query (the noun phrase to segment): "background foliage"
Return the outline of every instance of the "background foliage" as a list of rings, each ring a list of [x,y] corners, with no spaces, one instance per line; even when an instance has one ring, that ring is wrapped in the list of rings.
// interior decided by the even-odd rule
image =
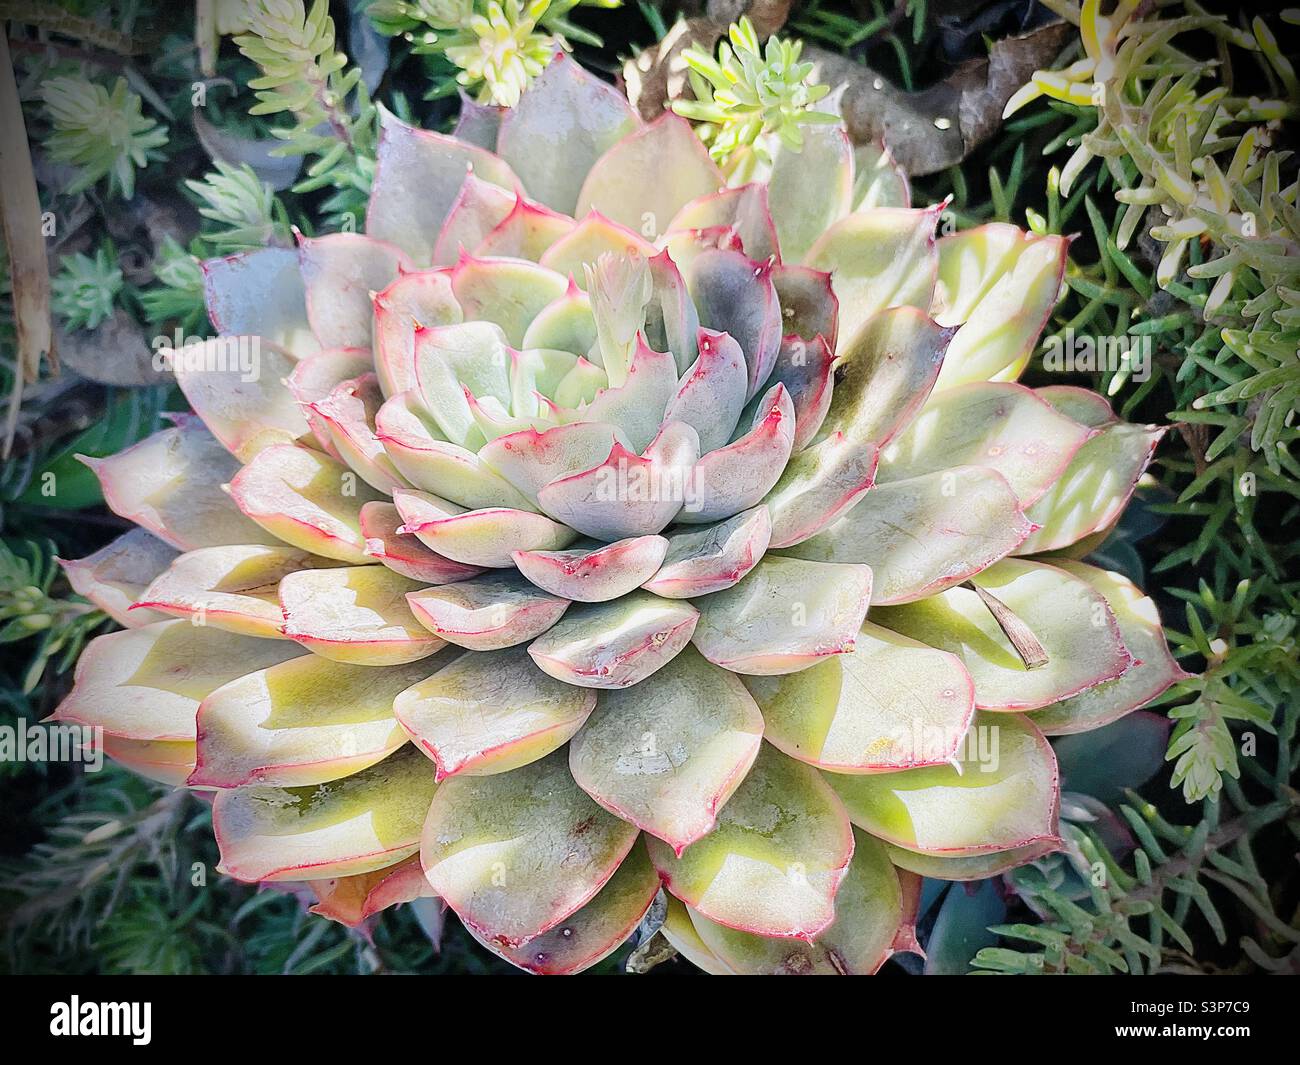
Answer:
[[[1300,796],[1295,789],[1300,701],[1297,402],[1300,397],[1300,228],[1293,142],[1300,88],[1279,40],[1296,13],[1257,19],[1229,4],[998,0],[712,0],[707,4],[554,0],[199,1],[193,7],[154,0],[2,2],[43,207],[57,222],[46,243],[61,373],[48,363],[24,389],[0,483],[0,725],[40,720],[60,699],[83,641],[111,624],[67,587],[54,558],[86,555],[122,530],[75,454],[106,455],[148,434],[184,399],[147,371],[154,334],[204,329],[199,259],[318,232],[362,227],[372,168],[378,104],[426,127],[449,128],[463,94],[508,103],[562,38],[584,63],[608,75],[670,32],[678,15],[726,23],[747,9],[761,30],[803,41],[801,60],[842,55],[860,78],[884,78],[917,101],[1000,42],[1063,16],[1072,26],[1003,126],[955,165],[913,180],[916,202],[953,197],[948,216],[961,227],[998,219],[1077,236],[1054,331],[1151,338],[1154,371],[1143,381],[1124,371],[1070,376],[1105,393],[1129,420],[1175,423],[1136,502],[1093,558],[1130,575],[1157,598],[1181,664],[1194,675],[1154,706],[1099,732],[1059,740],[1067,851],[975,886],[926,882],[921,933],[930,957],[898,956],[887,972],[1300,972]],[[112,768],[0,762],[0,968],[22,972],[505,972],[433,906],[393,909],[362,933],[307,915],[302,898],[220,878],[204,804]],[[678,110],[709,125],[715,154],[744,141],[744,121],[788,122],[788,112],[710,100],[715,71],[704,52],[693,61],[698,101]],[[801,92],[744,41],[724,64],[785,104]],[[19,382],[7,258],[0,267],[0,390]],[[1037,366],[1030,383],[1063,381]],[[626,947],[600,968],[622,971]],[[654,972],[690,972],[680,960]],[[1146,28],[1120,35],[1130,17]]]

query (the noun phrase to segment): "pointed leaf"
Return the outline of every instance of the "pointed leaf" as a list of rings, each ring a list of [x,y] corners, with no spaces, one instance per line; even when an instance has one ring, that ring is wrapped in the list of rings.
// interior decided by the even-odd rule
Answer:
[[[780,262],[779,242],[768,204],[768,188],[761,182],[723,189],[710,195],[700,197],[684,205],[670,223],[669,231],[730,227],[740,239],[744,253],[751,259],[761,262],[771,259]]]
[[[859,442],[836,432],[815,445],[800,452],[788,463],[781,477],[765,499],[772,516],[772,548],[783,548],[803,542],[819,533],[853,508],[873,486],[880,452],[876,445]]]
[[[372,339],[372,307],[370,293],[385,289],[403,270],[412,268],[412,262],[397,245],[363,235],[344,232],[316,238],[299,237],[299,260],[306,292],[307,315],[313,330],[322,347],[369,347]]]
[[[715,192],[726,183],[688,121],[668,111],[652,123],[625,136],[605,152],[589,170],[577,198],[573,215],[580,216],[593,209],[653,240],[667,230],[668,225],[683,205],[696,197]],[[653,182],[646,182],[648,173],[657,176]]]
[[[1012,552],[1032,530],[1006,480],[998,472],[978,466],[955,466],[947,470],[872,487],[846,515],[816,535],[787,549],[791,556],[821,562],[861,561],[871,566],[874,574],[872,601],[876,604],[896,604],[921,599],[963,582]]]
[[[521,647],[488,652],[463,654],[454,663],[400,693],[392,705],[394,715],[418,746],[437,763],[439,780],[459,774],[478,776],[507,772],[532,763],[562,746],[576,733],[596,705],[596,693],[559,682],[540,671]]]
[[[652,682],[606,693],[570,745],[570,767],[577,784],[610,812],[668,843],[677,854],[712,830],[718,813],[744,778],[759,751],[764,723],[755,703],[737,678],[710,664],[688,647],[658,672]]]
[[[881,842],[855,831],[853,857],[835,899],[835,919],[814,941],[760,936],[723,926],[695,912],[690,918],[703,942],[730,968],[739,973],[753,975],[872,975],[893,952],[893,942],[903,922],[903,906],[898,877]]]
[[[549,629],[569,607],[569,601],[544,592],[512,571],[498,571],[440,587],[426,588],[410,593],[407,598],[410,608],[421,624],[450,643],[476,651],[491,651],[530,641]]]
[[[667,537],[669,545],[661,569],[642,586],[654,594],[668,598],[693,598],[724,590],[738,583],[762,558],[771,536],[771,520],[767,506],[760,505],[715,525],[673,532]]]
[[[1059,776],[1051,747],[1037,729],[1022,716],[978,714],[956,765],[933,766],[894,773],[859,775],[829,774],[825,778],[843,800],[853,823],[886,842],[905,849],[938,856],[961,857],[1015,849],[1042,842],[1058,842]]]
[[[207,311],[214,328],[222,335],[246,335],[257,336],[299,357],[310,355],[320,347],[308,323],[304,286],[296,251],[286,248],[268,247],[204,261],[201,265]]]
[[[276,544],[278,540],[244,517],[221,486],[239,470],[239,464],[194,416],[178,416],[173,427],[156,432],[139,443],[105,459],[80,458],[98,477],[107,505],[116,513],[147,530],[181,551],[228,544]]]
[[[520,572],[535,585],[560,597],[579,602],[604,602],[627,594],[643,584],[658,571],[668,549],[668,541],[661,536],[650,535],[621,540],[610,544],[577,548],[565,551],[515,551],[512,557]]]
[[[660,598],[644,591],[637,591],[613,601],[573,607],[554,626],[532,642],[527,650],[541,669],[557,679],[573,685],[592,688],[625,688],[638,683],[671,661],[688,644],[700,613],[689,603]]]
[[[50,718],[101,728],[106,734],[132,740],[195,741],[195,717],[200,702],[221,685],[240,676],[300,655],[300,650],[286,641],[261,640],[171,620],[101,636],[89,643],[77,662],[74,688]]]
[[[280,582],[279,594],[284,616],[284,634],[319,655],[337,662],[379,666],[397,665],[425,658],[444,646],[445,642],[419,624],[406,603],[405,594],[418,588],[419,584],[385,567],[373,565],[330,569],[304,570],[289,575]]]
[[[134,628],[166,619],[166,615],[149,609],[130,610],[144,590],[177,556],[177,550],[141,528],[133,528],[92,554],[77,560],[58,560],[73,590],[88,599],[124,627]]]
[[[416,852],[419,847],[421,824],[435,791],[433,766],[413,747],[407,744],[385,760],[351,776],[322,784],[291,788],[254,786],[219,791],[213,806],[213,828],[221,853],[220,871],[245,882],[296,880],[356,875],[388,867]]]
[[[384,759],[408,740],[393,714],[393,699],[411,684],[429,675],[437,663],[423,662],[376,668],[333,662],[314,654],[253,672],[220,687],[201,703],[198,715],[198,763],[189,784],[230,789],[252,783],[288,787],[320,784],[351,775]]]
[[[639,125],[636,116],[623,95],[588,72],[562,52],[558,52],[543,72],[532,82],[514,107],[503,112],[497,150],[503,159],[513,167],[531,195],[556,210],[573,215],[584,179],[600,157]]]
[[[139,605],[191,620],[194,625],[204,625],[245,635],[276,639],[281,637],[282,614],[277,592],[279,581],[287,574],[327,562],[292,548],[251,545],[204,548],[183,554],[140,595]]]
[[[436,893],[480,936],[507,947],[516,947],[552,929],[589,902],[611,878],[636,841],[637,829],[602,810],[572,781],[563,750],[513,771],[484,777],[458,776],[442,782],[428,812],[421,843],[421,862]]]
[[[1155,603],[1122,575],[1066,559],[1054,559],[1053,563],[1074,577],[1082,580],[1103,596],[1116,618],[1124,645],[1136,661],[1123,675],[1032,713],[1031,720],[1049,736],[1086,731],[1103,726],[1148,703],[1162,694],[1174,683],[1188,676],[1170,655]]]
[[[418,265],[429,265],[437,235],[469,171],[504,188],[514,188],[517,179],[506,162],[498,156],[445,135],[412,127],[381,107],[380,112],[380,132],[375,171],[366,217],[367,234],[400,246]]]
[[[647,836],[649,853],[669,891],[710,920],[758,935],[812,938],[823,932],[834,920],[834,898],[847,871],[853,851],[853,834],[841,803],[816,771],[763,744],[752,769],[719,813],[715,829],[676,857],[670,845]]]
[[[700,617],[693,641],[705,657],[730,671],[758,675],[785,674],[808,668],[828,656],[852,653],[870,599],[871,569],[862,565],[831,565],[767,555],[737,586],[698,599]]]
[[[829,771],[840,773],[888,772],[923,765],[945,765],[957,753],[974,713],[974,684],[957,656],[939,651],[867,622],[861,629],[853,653],[829,659],[807,670],[779,677],[744,677],[744,682],[763,712],[766,739],[787,755]]]
[[[435,496],[412,490],[396,490],[393,499],[404,520],[402,531],[413,533],[428,547],[437,553],[467,565],[505,569],[513,566],[513,552],[523,550],[559,550],[569,545],[576,537],[574,531],[541,514],[501,507],[467,511]]]
[[[877,478],[882,484],[911,478],[960,465],[979,465],[1001,472],[1023,506],[1030,506],[1046,493],[1093,431],[1054,410],[1031,390],[1015,384],[975,382],[934,395],[914,421],[883,452]]]
[[[742,347],[748,368],[747,400],[758,394],[770,378],[784,331],[780,304],[771,278],[772,264],[756,262],[739,251],[704,251],[694,259],[687,274],[688,287],[697,307],[701,324],[711,330],[728,333]]]
[[[349,563],[368,562],[358,517],[363,504],[380,497],[343,464],[319,452],[286,443],[264,449],[230,481],[230,494],[240,510],[277,539],[311,553]]]
[[[975,680],[977,708],[1000,710],[1034,710],[1054,703],[1124,674],[1134,661],[1124,646],[1116,620],[1104,597],[1086,582],[1055,566],[1006,558],[970,580],[1000,601],[1030,629],[1048,655],[1047,663],[1030,671],[975,590],[960,586],[908,605],[876,608],[872,616],[880,625],[959,655]]]
[[[365,539],[365,553],[395,572],[424,584],[439,585],[463,580],[483,572],[481,568],[464,565],[445,558],[428,549],[412,535],[397,532],[404,522],[396,506],[386,501],[373,501],[363,505],[359,518],[360,529]]]

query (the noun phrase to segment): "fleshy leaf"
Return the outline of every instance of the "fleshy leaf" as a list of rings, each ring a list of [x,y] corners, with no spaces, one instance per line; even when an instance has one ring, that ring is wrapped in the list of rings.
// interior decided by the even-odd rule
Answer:
[[[743,251],[750,259],[761,262],[771,259],[780,263],[779,241],[768,205],[768,187],[760,182],[726,189],[696,199],[684,205],[671,222],[668,231],[687,230],[703,230],[725,227],[732,229],[741,241]]]
[[[759,505],[712,526],[674,531],[667,537],[669,544],[661,569],[642,586],[654,594],[669,598],[694,598],[730,588],[741,580],[762,558],[771,537],[771,520],[767,506]]]
[[[578,217],[593,209],[653,240],[666,231],[669,224],[682,206],[694,198],[718,191],[726,182],[688,122],[668,111],[652,123],[623,137],[597,160],[583,182],[573,214]],[[651,173],[656,177],[651,183],[646,180]]]
[[[549,629],[568,610],[569,602],[544,592],[513,571],[499,571],[439,587],[426,588],[410,593],[406,599],[413,613],[424,626],[450,643],[476,651],[491,651],[527,642]]]
[[[374,367],[386,397],[416,388],[415,339],[418,329],[458,324],[463,320],[463,313],[454,295],[448,270],[426,270],[403,275],[373,298]]]
[[[748,369],[747,399],[757,395],[768,381],[782,341],[783,325],[780,304],[771,277],[771,264],[757,262],[738,251],[704,251],[694,259],[687,274],[688,287],[698,310],[700,323],[708,329],[729,334],[742,348]]]
[[[654,246],[631,230],[608,219],[593,210],[568,232],[552,243],[538,261],[543,266],[564,275],[572,276],[579,284],[585,280],[583,265],[595,262],[603,253],[638,254],[648,259],[656,254]]]
[[[89,643],[77,662],[74,688],[50,718],[101,728],[106,734],[130,740],[194,742],[195,718],[200,702],[220,686],[246,673],[299,656],[300,650],[286,641],[263,640],[196,626],[180,620],[171,620],[101,636]]]
[[[1081,563],[1063,559],[1053,559],[1053,564],[1073,576],[1086,582],[1105,598],[1116,619],[1124,645],[1135,660],[1133,666],[1121,676],[1029,714],[1032,721],[1049,736],[1086,731],[1101,727],[1150,702],[1176,682],[1188,676],[1170,654],[1155,604],[1124,576]]]
[[[968,587],[956,587],[918,602],[874,609],[872,617],[881,625],[960,656],[975,681],[977,708],[999,710],[1035,710],[1125,674],[1134,662],[1122,640],[1118,624],[1104,597],[1086,582],[1057,567],[1016,559],[1005,559],[970,579],[974,584],[1000,601],[1028,627],[1047,653],[1048,661],[1039,668],[1029,669],[978,594]]]
[[[737,974],[714,955],[700,938],[687,907],[672,895],[666,895],[667,905],[665,919],[660,931],[669,944],[684,958],[707,974],[721,976]]]
[[[300,360],[284,382],[302,410],[318,445],[337,458],[326,422],[312,411],[310,405],[325,398],[341,383],[361,376],[371,370],[373,357],[370,347],[362,348],[337,348],[323,350]]]
[[[909,307],[898,307],[880,313],[838,352],[833,396],[821,430],[824,436],[838,431],[853,439],[882,446],[909,424],[933,388],[953,332],[937,324],[922,311]]]
[[[974,684],[957,656],[934,649],[868,622],[862,626],[853,653],[826,660],[806,670],[780,677],[747,677],[743,680],[764,714],[766,739],[789,756],[836,773],[889,772],[924,765],[943,765],[956,755],[974,713]]]
[[[508,772],[538,760],[566,743],[582,725],[596,704],[595,692],[567,685],[541,672],[522,647],[495,651],[463,654],[455,662],[400,693],[392,705],[393,713],[414,742],[437,763],[439,780],[459,774],[478,776]]]
[[[351,775],[384,759],[408,740],[393,714],[393,700],[406,687],[428,676],[435,663],[423,662],[376,668],[333,662],[314,654],[249,673],[219,688],[201,703],[198,715],[198,764],[189,781],[191,785],[230,788],[252,783],[289,787],[319,784]]]
[[[854,186],[851,209],[858,211],[887,207],[908,207],[911,203],[910,185],[906,172],[896,161],[883,141],[869,141],[856,145],[854,155]]]
[[[811,667],[828,656],[852,653],[871,595],[871,569],[864,565],[830,565],[768,555],[736,586],[698,599],[700,615],[693,641],[706,658],[730,671],[758,675],[786,674]]]
[[[397,245],[356,233],[336,233],[318,238],[299,237],[299,260],[306,292],[307,315],[313,330],[322,347],[369,347],[372,341],[372,311],[371,294],[388,286],[402,270],[411,268],[412,263]]]
[[[438,497],[413,490],[399,490],[394,493],[394,501],[405,522],[403,531],[413,533],[428,547],[437,553],[467,565],[494,568],[513,567],[513,552],[521,550],[560,550],[577,538],[573,530],[541,514],[503,507],[487,508],[469,511]]]
[[[371,501],[362,507],[359,518],[360,529],[365,539],[366,557],[375,559],[395,572],[424,584],[439,585],[467,579],[482,572],[481,568],[464,565],[445,558],[428,549],[412,535],[397,532],[404,522],[395,505],[386,501]]]
[[[242,514],[221,486],[239,471],[239,464],[194,416],[179,416],[174,426],[151,435],[140,442],[106,459],[80,458],[98,476],[108,508],[182,551],[232,544],[275,544],[280,542]]]
[[[598,394],[581,414],[583,420],[608,423],[617,427],[632,449],[639,452],[649,446],[655,438],[665,417],[665,411],[674,398],[678,383],[675,356],[670,352],[659,352],[652,349],[642,334],[638,333],[630,363],[621,383]]]
[[[358,517],[363,503],[378,499],[379,495],[342,463],[319,452],[287,443],[264,449],[230,481],[230,493],[241,512],[279,540],[312,553],[348,563],[368,562]]]
[[[553,627],[533,641],[528,650],[539,667],[557,679],[573,685],[592,688],[625,688],[638,683],[671,661],[688,644],[700,613],[689,603],[657,597],[644,591],[638,591],[606,603],[580,605],[571,609]]]
[[[432,262],[435,267],[453,266],[464,252],[474,252],[495,228],[505,220],[519,201],[516,194],[489,181],[483,181],[471,172],[465,179],[449,211],[434,248]]]
[[[1053,409],[1031,390],[1017,384],[976,382],[937,393],[901,435],[884,449],[877,478],[882,483],[902,480],[961,465],[979,465],[1001,472],[1023,506],[1031,505],[1046,493],[1093,431]]]
[[[499,224],[472,250],[476,256],[512,257],[538,262],[555,243],[574,230],[576,224],[573,219],[520,196]]]
[[[668,843],[677,854],[712,830],[718,812],[740,784],[758,754],[764,725],[755,702],[737,678],[709,663],[688,647],[658,672],[652,682],[607,693],[570,744],[570,768],[577,783],[600,804],[619,817]]]
[[[799,452],[808,446],[817,434],[829,410],[832,397],[834,356],[825,337],[819,334],[808,341],[793,333],[784,337],[773,367],[770,383],[782,383],[791,395],[796,417],[794,451]]]
[[[185,784],[195,765],[195,745],[193,741],[159,741],[123,739],[106,733],[101,736],[101,747],[105,755],[138,775],[172,787],[179,787]]]
[[[419,850],[421,825],[436,788],[433,767],[412,745],[405,745],[388,758],[356,774],[323,784],[291,788],[256,786],[219,791],[213,805],[213,827],[221,853],[220,871],[245,882],[313,879],[361,874],[388,867]]]
[[[872,487],[849,512],[819,534],[787,549],[786,554],[818,562],[862,561],[872,567],[874,578],[872,600],[874,604],[895,604],[920,599],[964,581],[1012,552],[1032,530],[1005,478],[986,467],[957,465],[947,470]]]
[[[444,641],[419,624],[407,605],[405,594],[418,588],[419,584],[381,565],[298,571],[280,581],[279,593],[284,615],[284,634],[319,655],[337,662],[379,666],[397,665],[425,658],[446,645]]]
[[[957,763],[892,773],[860,775],[828,774],[826,778],[841,797],[854,824],[886,842],[905,849],[939,856],[962,857],[1016,849],[1039,843],[1058,842],[1059,791],[1057,765],[1050,746],[1040,732],[1022,715],[977,714]]]
[[[280,638],[283,618],[277,594],[278,582],[286,575],[324,562],[293,548],[249,545],[205,548],[183,554],[140,595],[139,606],[186,618],[196,625],[205,625],[249,636]]]
[[[571,975],[587,969],[612,953],[630,937],[650,907],[659,889],[659,878],[643,847],[635,844],[616,872],[593,899],[555,927],[518,947],[490,941],[469,930],[487,949],[520,968],[539,975]]]
[[[381,125],[375,171],[366,217],[367,234],[400,246],[419,266],[430,264],[438,233],[468,173],[506,188],[513,188],[518,181],[506,162],[492,153],[441,134],[412,127],[380,107]]]
[[[746,975],[870,975],[876,972],[893,952],[894,942],[904,918],[899,878],[882,843],[860,832],[855,832],[853,857],[835,898],[835,920],[813,941],[759,936],[721,925],[696,912],[690,918],[705,945],[731,969]]]
[[[310,433],[308,423],[291,389],[284,383],[296,364],[287,354],[262,343],[259,337],[228,336],[201,341],[175,353],[175,377],[184,395],[210,432],[233,454],[244,462],[270,444],[290,443]]]
[[[1049,838],[1025,846],[1001,851],[958,857],[924,854],[885,843],[890,859],[896,867],[934,880],[977,881],[995,877],[1058,850],[1060,846],[1060,840]]]
[[[641,457],[616,442],[603,462],[589,470],[559,478],[546,485],[538,494],[539,505],[549,514],[585,535],[608,541],[660,532],[676,517],[691,497],[695,464],[699,456],[698,437],[692,427],[679,422],[669,422]]]
[[[485,462],[479,454],[442,438],[442,434],[427,415],[413,391],[394,396],[385,402],[376,415],[376,434],[396,468],[406,480],[416,487],[471,509],[505,505],[517,509],[532,509],[532,503]]]
[[[627,594],[643,584],[658,571],[668,549],[668,541],[662,536],[647,535],[594,546],[581,547],[563,551],[515,551],[512,557],[520,572],[532,583],[556,596],[579,602],[604,602]]]
[[[841,433],[835,433],[815,445],[800,452],[790,461],[766,500],[772,519],[771,547],[784,548],[808,540],[849,511],[873,486],[880,452],[876,446],[848,438]]]
[[[589,73],[558,49],[556,56],[521,96],[515,107],[503,111],[497,147],[500,156],[513,167],[532,197],[565,214],[574,214],[584,179],[600,157],[639,125],[625,96]]]
[[[720,924],[761,935],[812,939],[825,930],[834,919],[834,900],[853,854],[853,835],[842,804],[816,771],[763,744],[753,767],[720,812],[714,830],[676,856],[669,844],[647,836],[649,853],[669,891],[698,912]]]
[[[130,610],[144,590],[178,556],[176,549],[142,528],[135,527],[92,554],[80,559],[59,561],[74,591],[88,599],[124,627],[134,628],[166,619],[166,615],[149,609]]]
[[[614,426],[590,420],[584,420],[540,431],[531,429],[495,438],[480,450],[479,458],[502,476],[530,500],[536,500],[541,489],[552,481],[601,465],[619,438]]]
[[[566,293],[567,282],[564,276],[531,262],[518,259],[482,259],[463,254],[451,273],[453,291],[466,319],[492,322],[503,330],[509,344],[517,348],[522,346],[524,336],[530,324],[545,307]]]
[[[782,311],[782,331],[786,336],[795,335],[809,342],[818,336],[822,336],[833,352],[836,348],[838,333],[839,307],[828,273],[801,266],[785,264],[774,266],[771,276]]]
[[[683,377],[663,416],[663,421],[680,421],[693,426],[699,437],[701,454],[708,453],[727,444],[737,426],[747,398],[748,371],[742,347],[729,335],[700,328],[697,343],[698,357]]]
[[[358,378],[340,383],[327,397],[312,404],[311,411],[324,425],[331,441],[331,450],[372,487],[387,495],[396,487],[407,487],[407,481],[399,471],[381,439],[376,434],[376,417],[384,400],[375,374],[368,373]]]
[[[1036,394],[1062,414],[1099,431],[1079,448],[1061,476],[1025,515],[1040,526],[1017,550],[1017,554],[1031,554],[1063,548],[1111,525],[1123,511],[1165,431],[1162,427],[1128,424],[1115,418],[1106,400],[1086,390],[1065,385],[1038,389]]]
[[[1014,380],[1022,371],[1056,303],[1062,283],[1069,243],[1066,237],[1029,235],[1014,227],[998,223],[946,236],[938,241],[939,271],[936,293],[936,318],[945,325],[961,325],[950,347],[936,391],[984,380]]]
[[[808,254],[807,265],[829,272],[840,309],[839,328],[841,343],[851,345],[862,327],[881,310],[899,305],[927,309],[932,301],[938,266],[934,229],[940,207],[926,209],[884,208],[849,215],[822,234]]]
[[[308,323],[304,285],[296,251],[286,248],[268,247],[204,261],[202,267],[206,305],[210,321],[222,336],[246,335],[257,336],[301,358],[311,354],[320,347]]]
[[[798,151],[783,144],[776,151],[772,166],[769,191],[770,207],[783,256],[792,264],[803,261],[816,239],[849,211],[853,192],[853,150],[844,128],[839,122],[801,126],[803,145]]]
[[[794,406],[784,385],[777,383],[763,396],[750,431],[726,446],[702,455],[695,468],[691,481],[692,492],[678,518],[682,523],[695,524],[719,521],[751,507],[763,500],[781,477],[793,448],[795,429]]]
[[[458,776],[442,782],[430,806],[421,842],[421,860],[431,885],[465,923],[486,940],[514,948],[552,929],[589,902],[611,878],[636,841],[637,829],[605,812],[576,785],[569,774],[565,752],[559,751],[511,772],[480,777]]]

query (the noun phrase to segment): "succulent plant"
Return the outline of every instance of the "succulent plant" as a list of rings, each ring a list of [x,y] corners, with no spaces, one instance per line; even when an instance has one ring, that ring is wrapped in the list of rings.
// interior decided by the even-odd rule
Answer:
[[[1099,396],[1064,385],[1034,391],[1016,383],[1059,292],[1067,242],[996,224],[935,239],[940,207],[910,208],[906,180],[881,146],[853,149],[840,123],[806,123],[798,151],[776,136],[751,183],[730,188],[689,124],[673,113],[644,125],[620,95],[559,54],[509,111],[470,108],[454,136],[419,130],[385,113],[366,234],[340,233],[206,262],[207,305],[219,337],[170,355],[194,414],[113,458],[92,461],[110,507],[141,527],[91,558],[67,564],[76,587],[128,627],[91,643],[57,718],[101,727],[106,752],[145,775],[211,793],[223,872],[246,881],[308,881],[324,914],[354,924],[399,901],[438,896],[489,949],[530,972],[576,972],[610,953],[639,926],[663,887],[662,936],[709,972],[873,972],[893,951],[911,948],[919,877],[987,877],[1058,847],[1059,773],[1046,734],[1090,730],[1145,704],[1179,678],[1151,601],[1123,577],[1074,561],[1118,519],[1162,431],[1120,422]]]

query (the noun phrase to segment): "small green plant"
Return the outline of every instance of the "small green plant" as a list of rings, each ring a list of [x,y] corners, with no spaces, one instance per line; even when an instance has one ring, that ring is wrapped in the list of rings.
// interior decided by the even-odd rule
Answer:
[[[802,42],[770,37],[763,47],[749,18],[741,18],[718,48],[717,58],[697,48],[687,48],[681,56],[688,65],[694,100],[674,100],[673,111],[700,124],[698,131],[714,159],[722,164],[746,148],[765,164],[771,162],[770,143],[773,138],[797,152],[803,145],[802,125],[838,122],[836,116],[813,107],[827,96],[831,87],[809,81],[814,64],[800,61]]]
[[[237,166],[217,160],[215,170],[201,180],[187,180],[185,185],[200,201],[199,214],[213,224],[202,231],[202,237],[221,253],[229,253],[266,245],[289,243],[290,237],[285,211],[270,186],[260,178],[248,163]]]
[[[161,158],[160,148],[168,142],[167,130],[141,112],[142,98],[130,89],[125,78],[116,78],[111,91],[98,83],[81,77],[54,77],[43,84],[41,94],[51,126],[44,143],[53,160],[73,165],[79,172],[66,191],[78,194],[107,176],[109,191],[129,199],[134,195],[136,171]]]
[[[80,253],[62,257],[60,274],[52,282],[52,307],[70,329],[94,329],[113,314],[116,302],[123,289],[124,278],[109,248],[99,247],[93,257]]]

